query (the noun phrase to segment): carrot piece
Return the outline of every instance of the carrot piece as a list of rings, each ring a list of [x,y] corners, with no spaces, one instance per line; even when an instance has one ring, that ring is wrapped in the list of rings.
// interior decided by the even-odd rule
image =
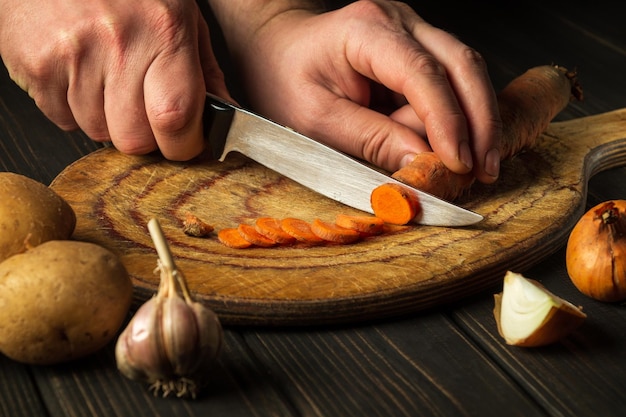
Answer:
[[[503,129],[503,136],[500,145],[500,156],[503,161],[513,156],[525,148],[532,147],[542,132],[546,130],[553,118],[559,113],[573,100],[582,100],[583,94],[575,73],[559,66],[545,65],[532,68],[511,81],[497,96]],[[473,182],[472,174],[458,174],[449,170],[434,152],[418,153],[413,162],[394,173],[391,177],[443,199],[454,200],[468,190]]]
[[[184,222],[183,223],[183,232],[187,235],[195,237],[204,237],[211,233],[214,229],[213,226],[206,223],[200,219],[195,215],[191,213],[186,213]]]
[[[303,220],[295,218],[286,218],[281,220],[280,224],[282,230],[292,236],[297,240],[304,243],[311,244],[318,244],[324,242],[324,240],[315,234],[311,229],[311,225],[307,222]]]
[[[376,216],[388,223],[399,225],[403,225],[409,223],[419,212],[420,206],[416,196],[405,187],[396,183],[384,183],[374,189],[371,194],[371,206]]]
[[[336,215],[335,224],[342,227],[359,231],[363,235],[375,235],[383,233],[385,221],[379,217],[364,215],[355,215],[341,214]]]
[[[238,228],[226,228],[219,230],[217,236],[219,241],[226,246],[233,248],[239,249],[243,249],[252,246],[251,242],[243,238],[237,229]]]
[[[397,180],[445,200],[453,200],[461,196],[464,191],[468,189],[474,181],[474,177],[471,173],[467,174],[458,174],[448,169],[438,155],[433,152],[424,152],[416,155],[412,162],[404,167],[393,173],[392,177]]]
[[[255,228],[259,233],[272,240],[280,244],[290,244],[295,242],[296,238],[284,231],[281,227],[281,221],[278,219],[270,217],[261,217],[256,220],[255,224]]]
[[[327,241],[337,243],[345,244],[354,242],[360,238],[360,234],[357,230],[345,228],[337,225],[337,224],[325,222],[319,219],[315,219],[311,224],[311,229],[314,234]]]
[[[265,247],[270,247],[276,245],[276,241],[268,238],[257,231],[254,226],[247,224],[242,223],[238,225],[237,229],[240,234],[243,238],[251,243],[256,246]]]

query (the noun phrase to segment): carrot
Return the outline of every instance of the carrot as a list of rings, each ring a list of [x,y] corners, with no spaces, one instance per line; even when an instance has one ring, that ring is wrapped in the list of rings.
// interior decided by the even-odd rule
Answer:
[[[187,235],[195,237],[204,237],[211,233],[214,229],[214,227],[202,221],[198,217],[191,213],[186,213],[185,219],[183,223],[183,232]]]
[[[286,218],[281,220],[281,229],[299,241],[304,243],[311,244],[318,244],[323,242],[324,240],[315,234],[311,229],[311,225],[307,222],[303,220],[295,218]]]
[[[393,178],[430,194],[446,200],[452,200],[459,197],[463,192],[469,188],[474,181],[474,177],[471,173],[465,174],[458,174],[453,172],[446,167],[438,155],[433,152],[424,152],[416,155],[413,161],[409,164],[392,174]]]
[[[335,224],[342,227],[356,230],[362,234],[360,235],[368,236],[381,234],[384,230],[385,224],[384,220],[376,216],[360,215],[355,215],[341,214],[336,215]]]
[[[398,225],[403,225],[409,223],[412,219],[416,217],[420,210],[420,206],[417,197],[405,187],[396,183],[384,183],[374,189],[371,194],[371,206],[375,215],[387,223]]]
[[[237,249],[242,249],[247,248],[252,246],[251,242],[242,237],[237,228],[225,228],[218,231],[217,237],[219,241],[226,246]]]
[[[319,219],[315,219],[311,224],[311,229],[314,234],[323,239],[330,242],[345,244],[354,242],[360,238],[361,236],[357,230],[345,228],[332,223],[325,222]]]
[[[503,134],[500,151],[502,161],[510,158],[523,149],[532,147],[542,132],[547,128],[554,117],[559,113],[573,100],[582,100],[583,94],[575,73],[559,66],[545,65],[530,69],[510,82],[498,95],[498,102],[503,128]],[[392,174],[393,178],[444,199],[453,200],[459,197],[469,189],[474,180],[471,174],[463,175],[454,173],[448,169],[434,153],[427,152],[416,155],[414,161]]]
[[[256,246],[265,247],[270,247],[276,245],[277,242],[273,240],[268,238],[257,231],[253,225],[242,223],[238,225],[237,229],[239,233],[244,239],[248,241],[252,244]]]
[[[270,239],[280,244],[290,244],[295,242],[296,238],[284,231],[281,227],[281,221],[278,219],[270,217],[261,217],[256,220],[255,224],[255,228],[257,232]]]

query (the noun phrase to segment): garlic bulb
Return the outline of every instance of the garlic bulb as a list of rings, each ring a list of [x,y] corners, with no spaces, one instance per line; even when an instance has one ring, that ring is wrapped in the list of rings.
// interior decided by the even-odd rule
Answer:
[[[189,292],[183,275],[175,266],[167,244],[157,221],[153,218],[148,225],[159,256],[157,269],[160,273],[160,285],[157,294],[140,307],[117,340],[115,353],[118,370],[129,379],[147,382],[154,393],[166,397],[173,394],[179,397],[190,397],[195,398],[207,378],[209,369],[220,352],[222,341],[222,327],[215,313],[200,303],[194,300]]]

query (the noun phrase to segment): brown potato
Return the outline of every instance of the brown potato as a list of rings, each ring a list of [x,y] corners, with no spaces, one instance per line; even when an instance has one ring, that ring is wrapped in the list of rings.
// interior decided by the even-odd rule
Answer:
[[[18,174],[7,172],[0,172],[0,262],[12,255],[23,252],[28,245],[36,246],[46,241],[68,239],[73,233],[76,222],[76,216],[70,205],[50,188],[43,184],[27,177]]]
[[[46,242],[21,254],[14,255],[0,264],[0,352],[17,361],[32,364],[53,364],[71,360],[88,355],[100,349],[115,337],[126,318],[132,301],[133,289],[131,281],[122,263],[111,251],[92,243],[66,240]]]

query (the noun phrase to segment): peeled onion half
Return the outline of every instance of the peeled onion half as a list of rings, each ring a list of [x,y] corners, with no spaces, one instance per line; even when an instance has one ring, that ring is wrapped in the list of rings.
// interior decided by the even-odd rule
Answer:
[[[526,278],[520,274],[509,271],[504,276],[503,292],[494,295],[495,303],[494,313],[499,332],[507,344],[526,347],[533,347],[547,345],[560,340],[582,324],[587,316],[580,308],[553,294],[536,281]]]

